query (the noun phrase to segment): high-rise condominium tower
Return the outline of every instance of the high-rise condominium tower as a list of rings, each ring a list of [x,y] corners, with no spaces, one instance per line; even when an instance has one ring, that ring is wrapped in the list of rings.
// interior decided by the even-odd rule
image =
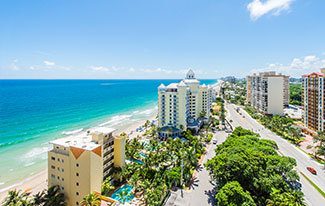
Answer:
[[[284,106],[285,107],[289,105],[289,77],[281,74],[277,74],[274,72],[263,72],[258,74],[254,74],[246,78],[247,82],[246,87],[247,85],[247,94],[246,101],[252,106],[261,112],[265,114],[269,114],[276,115],[274,114],[283,115],[284,110]]]

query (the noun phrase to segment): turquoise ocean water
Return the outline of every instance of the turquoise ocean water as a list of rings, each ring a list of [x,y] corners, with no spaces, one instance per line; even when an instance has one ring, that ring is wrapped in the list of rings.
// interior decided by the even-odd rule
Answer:
[[[119,128],[137,121],[145,119],[152,115],[156,111],[157,93],[157,88],[160,83],[168,84],[177,80],[0,80],[0,191],[12,184],[22,180],[46,168],[47,164],[47,152],[50,147],[48,141],[92,127],[100,125],[108,127]],[[202,80],[201,83],[212,84],[217,80]]]

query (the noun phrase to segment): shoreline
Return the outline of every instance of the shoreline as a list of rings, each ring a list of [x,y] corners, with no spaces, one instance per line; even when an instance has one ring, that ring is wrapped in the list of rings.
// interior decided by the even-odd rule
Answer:
[[[45,189],[47,189],[47,168],[45,168],[45,169],[21,181],[18,181],[11,185],[7,187],[0,189],[0,202],[1,204],[7,195],[8,191],[13,190],[20,190],[24,191],[29,192],[33,195]],[[127,133],[129,137],[130,138],[134,138],[138,136],[136,135],[140,135],[144,132],[137,132],[136,129],[143,125],[147,120],[151,121],[156,119],[157,114],[157,110],[154,106],[154,112],[144,119],[139,119],[141,120],[136,121],[129,125],[122,126],[114,131],[115,135],[117,135],[123,132]]]

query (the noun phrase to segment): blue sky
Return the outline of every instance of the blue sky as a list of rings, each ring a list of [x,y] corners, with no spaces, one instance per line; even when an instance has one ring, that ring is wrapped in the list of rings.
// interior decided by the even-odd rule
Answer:
[[[215,78],[228,75],[244,76],[254,71],[273,70],[296,76],[313,71],[318,71],[320,67],[325,67],[325,0],[195,0],[109,0],[103,1],[61,0],[31,1],[2,0],[0,10],[0,78],[166,78],[181,78],[188,68],[192,68],[200,78]]]

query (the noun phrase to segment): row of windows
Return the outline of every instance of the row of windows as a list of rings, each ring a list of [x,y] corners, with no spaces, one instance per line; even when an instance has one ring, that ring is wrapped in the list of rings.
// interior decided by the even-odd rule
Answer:
[[[55,166],[53,165],[50,166],[52,167],[50,168],[55,169]],[[60,171],[60,167],[57,167],[58,171]],[[62,167],[61,171],[64,172],[64,169]]]
[[[59,158],[58,157],[57,161],[60,162],[64,163],[64,160]],[[54,160],[55,162],[55,157],[51,156],[51,160]]]
[[[57,176],[57,177],[58,180],[62,179],[60,180],[64,181],[64,178],[60,178],[60,177],[61,176]],[[51,178],[56,178],[56,176],[53,174],[51,174]]]

